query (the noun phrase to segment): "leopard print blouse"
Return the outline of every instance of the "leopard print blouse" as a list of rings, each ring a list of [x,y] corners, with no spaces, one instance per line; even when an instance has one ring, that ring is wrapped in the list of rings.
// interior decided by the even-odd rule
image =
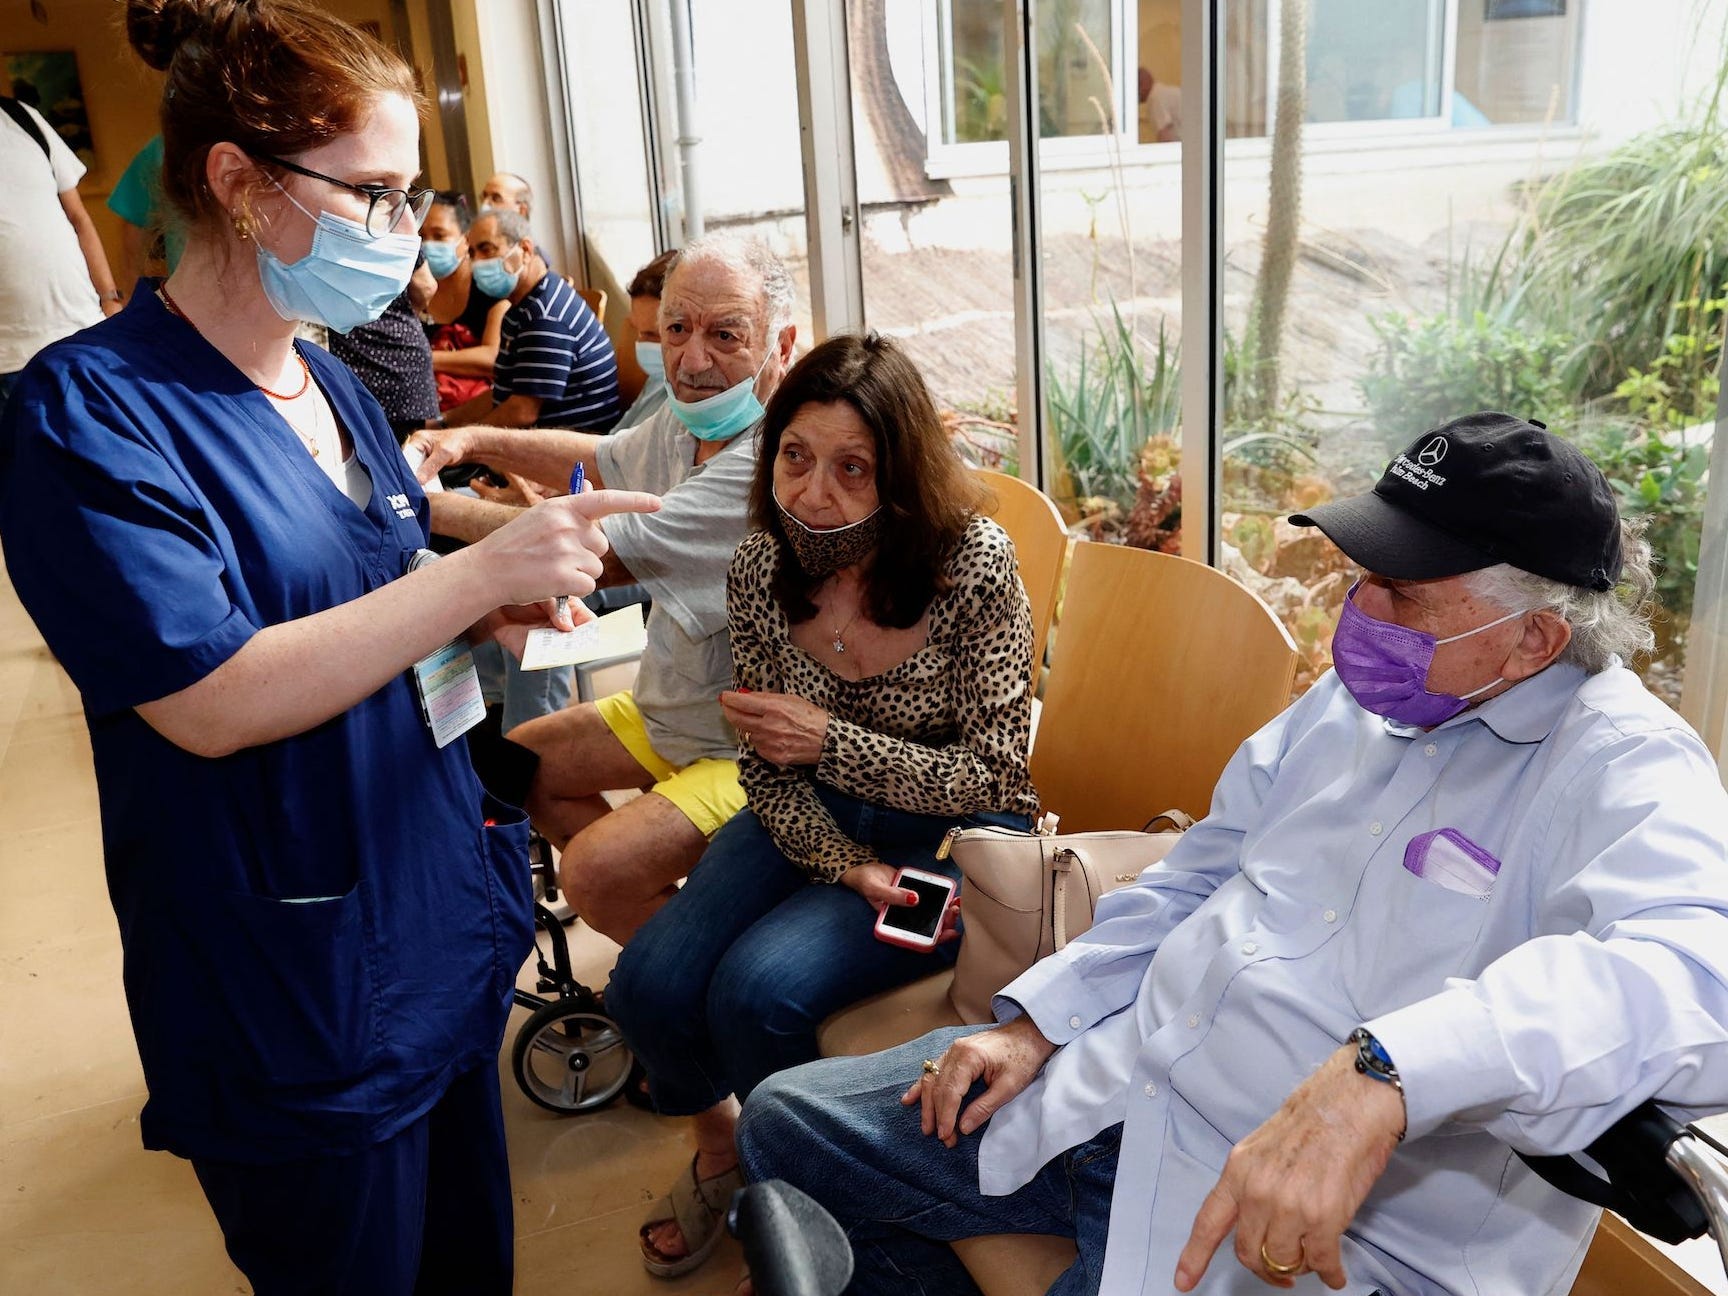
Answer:
[[[740,778],[752,809],[782,852],[819,882],[834,882],[850,867],[877,861],[875,854],[843,833],[815,793],[815,780],[864,800],[916,814],[962,816],[988,810],[1036,815],[1038,806],[1027,763],[1030,732],[1032,621],[1011,541],[994,521],[975,516],[948,562],[952,588],[930,603],[928,643],[887,672],[854,681],[838,675],[791,643],[789,622],[770,589],[781,559],[780,542],[768,531],[753,532],[739,547],[729,570],[727,605],[736,683],[754,692],[783,692],[806,699],[831,715],[820,760],[815,766],[781,768],[744,747],[739,758]]]

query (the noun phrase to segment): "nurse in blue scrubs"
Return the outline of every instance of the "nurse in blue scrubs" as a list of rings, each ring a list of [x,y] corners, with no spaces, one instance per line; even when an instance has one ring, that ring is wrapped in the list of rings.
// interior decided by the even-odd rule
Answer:
[[[374,316],[405,286],[418,248],[418,98],[410,69],[380,44],[302,0],[129,0],[129,36],[146,61],[166,72],[164,190],[189,235],[182,262],[166,283],[143,282],[124,312],[45,351],[22,374],[0,430],[0,539],[15,588],[83,695],[99,788],[108,880],[124,946],[124,984],[150,1094],[140,1118],[145,1145],[190,1158],[236,1262],[261,1296],[277,1293],[508,1293],[511,1283],[511,1205],[495,1064],[516,971],[531,945],[530,892],[522,812],[485,800],[459,740],[464,642],[493,636],[514,644],[553,613],[552,595],[589,593],[606,545],[596,520],[607,511],[653,509],[653,498],[610,491],[551,501],[463,553],[410,570],[427,539],[425,501],[373,398],[323,350],[293,340],[299,319],[343,330]],[[444,655],[428,718],[414,667],[455,640]]]

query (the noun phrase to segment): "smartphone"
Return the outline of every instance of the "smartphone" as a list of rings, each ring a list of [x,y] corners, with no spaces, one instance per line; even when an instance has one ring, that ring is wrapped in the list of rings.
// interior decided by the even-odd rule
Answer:
[[[957,889],[957,882],[949,877],[913,868],[902,868],[896,873],[895,884],[918,895],[918,904],[909,906],[884,905],[875,924],[875,936],[885,942],[927,952],[935,947],[945,913]]]

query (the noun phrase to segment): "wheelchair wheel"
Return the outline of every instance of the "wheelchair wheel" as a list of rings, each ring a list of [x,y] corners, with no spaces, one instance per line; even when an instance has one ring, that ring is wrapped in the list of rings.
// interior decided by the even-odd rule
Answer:
[[[631,1074],[634,1056],[611,1018],[584,1009],[573,1000],[557,999],[534,1011],[517,1034],[512,1052],[512,1070],[518,1086],[533,1103],[553,1112],[572,1114],[595,1109],[612,1101],[624,1088]]]

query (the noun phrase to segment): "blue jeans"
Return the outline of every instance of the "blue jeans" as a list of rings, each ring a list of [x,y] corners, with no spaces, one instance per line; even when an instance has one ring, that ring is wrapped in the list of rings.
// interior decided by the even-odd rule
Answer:
[[[858,1296],[947,1296],[979,1290],[948,1244],[960,1238],[1007,1233],[1051,1234],[1075,1239],[1079,1256],[1049,1289],[1050,1296],[1094,1296],[1099,1290],[1122,1127],[1118,1124],[1048,1162],[1027,1185],[1005,1197],[984,1196],[978,1188],[978,1133],[961,1138],[954,1150],[921,1133],[919,1107],[902,1107],[899,1097],[919,1075],[922,1059],[940,1057],[953,1039],[980,1029],[969,1025],[933,1032],[920,1040],[871,1056],[824,1059],[771,1077],[756,1090],[745,1107],[736,1135],[743,1166],[750,1181],[782,1178],[816,1199],[836,1217],[852,1242],[856,1268],[848,1292]],[[968,1102],[984,1090],[981,1083],[968,1096]]]
[[[513,728],[532,719],[558,711],[568,705],[572,694],[573,668],[566,666],[534,671],[524,671],[514,654],[495,642],[474,645],[472,649],[484,699],[487,705],[502,705],[501,733],[507,736]]]
[[[815,1034],[825,1017],[850,1003],[940,970],[953,957],[953,944],[929,954],[884,943],[874,936],[875,909],[844,884],[816,885],[781,853],[755,814],[745,808],[717,832],[681,890],[646,922],[620,954],[605,995],[606,1007],[645,1066],[656,1110],[673,1116],[703,1112],[732,1093],[744,1099],[767,1075],[819,1057]],[[1028,827],[1024,815],[987,813],[965,817],[925,816],[877,806],[817,784],[819,796],[842,830],[892,866],[913,866],[958,878],[954,864],[933,859],[937,844],[956,823]]]

